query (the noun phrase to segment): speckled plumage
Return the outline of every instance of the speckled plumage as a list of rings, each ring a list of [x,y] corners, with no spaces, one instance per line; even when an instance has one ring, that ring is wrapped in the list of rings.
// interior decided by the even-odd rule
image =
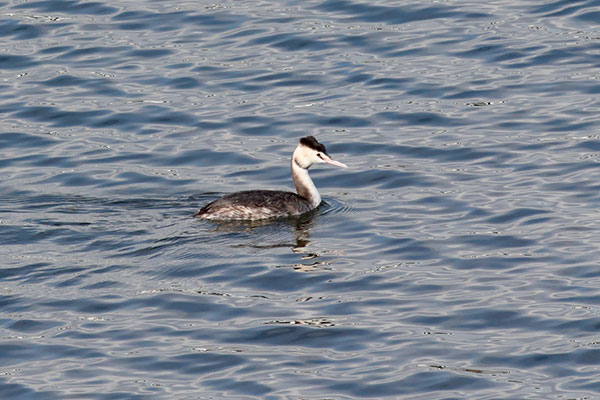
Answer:
[[[315,163],[327,163],[342,167],[347,167],[342,163],[333,161],[327,153],[325,146],[320,143],[312,136],[301,138],[292,156],[291,164],[292,176],[297,193],[281,191],[263,190],[242,191],[227,195],[208,204],[199,210],[194,216],[202,219],[230,221],[237,220],[255,220],[296,216],[309,212],[317,207],[321,201],[320,195],[308,173],[308,168]]]
[[[233,193],[225,196],[210,203],[199,210],[195,215],[204,219],[227,220],[249,220],[286,217],[304,214],[312,209],[310,201],[292,192],[265,190],[254,190]]]

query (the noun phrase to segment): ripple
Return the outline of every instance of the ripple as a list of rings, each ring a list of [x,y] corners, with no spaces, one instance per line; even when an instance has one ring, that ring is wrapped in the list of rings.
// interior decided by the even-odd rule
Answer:
[[[334,215],[339,214],[353,213],[357,212],[357,208],[356,208],[352,199],[341,199],[329,197],[325,197],[324,202],[320,209],[322,210],[320,213],[321,215],[326,216],[332,214]]]
[[[54,13],[81,14],[102,15],[111,14],[117,11],[116,8],[104,5],[98,2],[61,1],[49,0],[42,1],[36,1],[12,6],[16,9],[34,9],[41,12]]]

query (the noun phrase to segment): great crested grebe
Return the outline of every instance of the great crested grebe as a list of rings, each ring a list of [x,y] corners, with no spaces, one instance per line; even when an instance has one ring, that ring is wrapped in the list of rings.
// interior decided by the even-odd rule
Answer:
[[[268,190],[257,190],[236,192],[225,196],[208,204],[195,213],[195,217],[210,220],[254,220],[294,216],[298,216],[314,209],[321,203],[321,197],[308,172],[311,165],[317,163],[326,163],[340,167],[348,168],[345,164],[333,160],[328,154],[324,145],[320,143],[312,136],[302,137],[292,155],[291,164],[292,177],[297,193]]]

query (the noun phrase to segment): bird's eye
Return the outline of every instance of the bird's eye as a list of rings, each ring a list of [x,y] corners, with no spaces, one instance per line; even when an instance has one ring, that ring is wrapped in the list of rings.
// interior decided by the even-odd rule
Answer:
[[[317,153],[317,157],[320,157],[318,158],[323,159],[322,155],[320,154],[322,153]]]

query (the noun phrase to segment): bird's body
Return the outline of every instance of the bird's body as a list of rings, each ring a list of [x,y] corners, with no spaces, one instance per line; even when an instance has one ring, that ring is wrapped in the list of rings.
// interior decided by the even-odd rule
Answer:
[[[316,208],[321,203],[321,198],[308,173],[308,169],[314,163],[327,163],[342,167],[347,166],[330,158],[324,146],[311,136],[301,139],[292,156],[291,167],[294,184],[298,193],[282,191],[262,190],[257,190],[237,192],[227,195],[208,204],[195,213],[195,217],[211,220],[254,220],[285,217],[302,215]]]
[[[198,211],[196,216],[206,219],[239,220],[247,220],[275,218],[298,215],[304,214],[312,209],[305,199],[295,193],[282,191],[264,190],[253,190],[233,193],[225,196],[215,201],[208,204]]]

